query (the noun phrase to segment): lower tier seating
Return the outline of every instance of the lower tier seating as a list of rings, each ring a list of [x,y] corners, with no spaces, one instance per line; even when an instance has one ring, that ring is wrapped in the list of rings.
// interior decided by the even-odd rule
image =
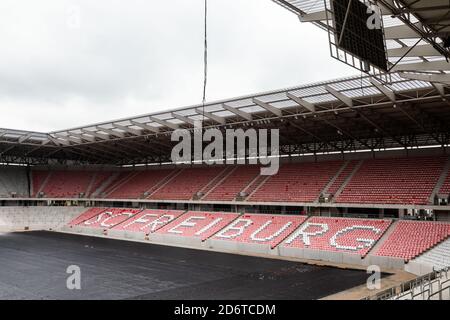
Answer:
[[[297,228],[301,224],[306,220],[306,216],[296,216],[253,214],[244,214],[230,224],[215,235],[212,239],[224,240],[240,242],[263,244],[268,244],[271,248],[275,247]]]
[[[106,229],[110,229],[117,225],[122,223],[128,219],[132,217],[143,210],[140,209],[125,209],[119,208],[121,209],[107,209],[95,216],[82,222],[78,223],[78,226]]]
[[[440,222],[398,221],[390,228],[392,221],[388,219],[369,219],[322,217],[317,216],[308,218],[306,216],[292,215],[239,214],[235,213],[204,212],[173,210],[106,208],[90,208],[81,213],[66,225],[94,228],[121,230],[148,234],[152,233],[197,238],[203,241],[207,239],[269,245],[272,248],[278,247],[307,249],[318,251],[348,253],[364,258],[370,251],[371,255],[400,258],[406,261],[414,259],[432,262],[438,260],[445,264],[449,257],[450,223]]]
[[[90,208],[82,214],[71,221],[68,225],[71,226],[77,225],[85,221],[97,216],[102,212],[106,210],[106,208],[92,207],[94,208]]]
[[[416,257],[435,246],[450,236],[450,223],[427,222],[413,221],[399,221],[395,227],[394,231],[389,236],[375,254],[381,256],[401,258],[408,261]]]
[[[391,223],[391,220],[377,220],[363,219],[343,218],[321,217],[312,217],[306,221],[303,225],[290,235],[281,245],[289,247],[304,248],[326,251],[342,252],[356,254],[364,257],[375,244],[383,235]]]
[[[141,232],[147,234],[153,233],[154,232],[176,219],[185,212],[181,210],[163,210],[147,209],[135,215],[131,218],[112,228],[116,230],[121,230],[135,232]]]
[[[199,212],[195,212],[191,211],[184,214],[181,218],[158,230],[156,233],[199,238],[203,241],[207,239],[225,227],[238,217],[238,214],[234,213],[221,213]]]

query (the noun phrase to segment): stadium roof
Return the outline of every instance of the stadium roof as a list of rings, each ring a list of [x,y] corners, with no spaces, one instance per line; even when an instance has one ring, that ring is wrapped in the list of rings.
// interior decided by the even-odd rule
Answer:
[[[450,56],[450,48],[443,43],[450,40],[450,4],[448,0],[377,0],[376,2],[380,7],[383,18],[388,59],[389,59],[391,71],[403,71],[402,76],[406,78],[417,79],[450,84],[450,77],[447,73],[450,69],[450,64],[448,60]],[[300,21],[313,23],[328,30],[331,24],[328,20],[326,10],[329,6],[329,0],[272,0],[299,16]]]
[[[204,120],[204,127],[214,127],[222,130],[230,128],[280,128],[281,155],[292,155],[397,148],[411,148],[423,146],[448,145],[450,141],[450,95],[444,85],[423,81],[403,79],[398,73],[392,73],[392,84],[386,85],[369,76],[354,77],[284,89],[209,103],[203,108],[198,105],[88,125],[60,131],[45,133],[0,129],[0,163],[46,164],[73,161],[77,163],[123,165],[169,162],[172,148],[171,133],[174,129],[183,128],[193,130],[193,121]]]

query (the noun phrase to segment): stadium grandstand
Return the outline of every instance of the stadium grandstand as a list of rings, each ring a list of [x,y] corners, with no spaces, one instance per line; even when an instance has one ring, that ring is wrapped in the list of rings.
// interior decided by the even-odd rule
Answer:
[[[448,41],[450,30],[448,24],[433,34],[439,4],[448,5],[448,1],[433,1],[435,9],[426,9],[425,1],[378,1],[385,19],[384,34],[386,38],[389,70],[381,76],[368,69],[366,74],[255,94],[213,102],[45,133],[0,128],[0,232],[53,230],[65,235],[79,235],[105,239],[125,240],[137,246],[141,243],[230,253],[364,270],[369,266],[378,265],[384,271],[420,276],[433,274],[434,279],[446,279],[450,260],[450,90]],[[246,146],[243,164],[172,163],[171,154],[175,143],[171,138],[174,130],[183,129],[193,133],[198,120],[203,120],[203,129],[215,129],[223,133],[230,129],[279,129],[279,171],[273,175],[261,175],[261,165],[249,162],[254,151]],[[311,6],[311,1],[274,1],[298,15],[302,22],[311,22],[330,32],[327,1]],[[423,292],[416,293],[414,287],[400,296],[382,291],[376,298],[424,298]],[[448,298],[450,291],[439,282],[439,298]],[[392,3],[411,4],[407,13]],[[232,158],[237,159],[243,154],[233,149]],[[364,289],[362,298],[370,295]]]

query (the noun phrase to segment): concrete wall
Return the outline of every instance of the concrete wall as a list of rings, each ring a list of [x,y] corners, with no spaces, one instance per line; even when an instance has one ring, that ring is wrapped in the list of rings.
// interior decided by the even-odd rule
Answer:
[[[6,232],[28,230],[42,230],[57,229],[61,228],[87,209],[80,207],[0,207],[0,231]]]
[[[214,239],[210,239],[206,241],[207,248],[214,249],[222,251],[241,252],[255,254],[261,254],[270,255],[271,251],[270,245],[265,244],[249,243]]]

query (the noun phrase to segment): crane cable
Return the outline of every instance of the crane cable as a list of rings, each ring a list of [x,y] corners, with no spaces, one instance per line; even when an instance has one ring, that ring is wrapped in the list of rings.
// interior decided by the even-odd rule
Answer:
[[[203,116],[202,123],[202,125],[205,119],[205,114],[206,94],[207,85],[208,63],[208,48],[207,27],[207,17],[208,11],[207,4],[207,0],[204,0],[204,60],[203,85],[202,106],[202,112]]]

